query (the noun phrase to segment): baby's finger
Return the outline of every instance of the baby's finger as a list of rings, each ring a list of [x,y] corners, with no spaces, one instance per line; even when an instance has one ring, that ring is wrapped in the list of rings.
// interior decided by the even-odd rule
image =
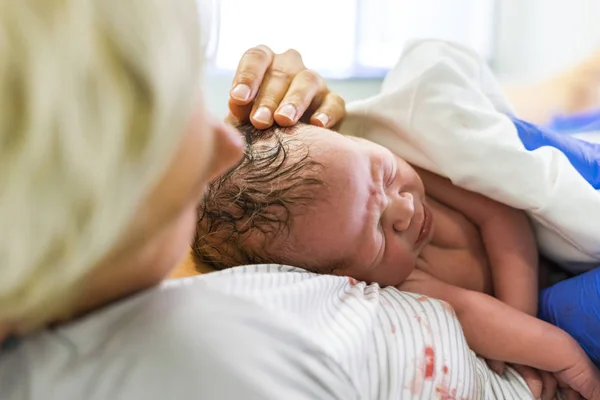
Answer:
[[[308,69],[304,69],[297,74],[293,80],[284,98],[275,113],[275,121],[282,126],[290,126],[295,124],[305,112],[314,100],[316,95],[326,91],[326,84],[322,77],[317,73]]]
[[[543,385],[541,397],[542,400],[551,400],[555,399],[557,393],[558,383],[554,375],[548,372],[544,371],[539,371],[542,379]]]
[[[344,118],[346,113],[345,101],[339,95],[330,92],[324,98],[321,105],[317,109],[310,118],[310,122],[311,124],[325,128],[332,128]]]
[[[560,380],[559,379],[557,383],[558,387],[558,390],[561,394],[561,400],[579,400],[582,398],[581,397],[578,392],[570,388],[567,384]]]
[[[239,62],[237,70],[233,80],[232,87],[230,94],[230,99],[233,104],[241,105],[245,105],[249,103],[254,99],[266,72],[273,62],[274,54],[270,48],[264,45],[260,45],[246,51]]]
[[[533,368],[521,365],[513,365],[513,367],[523,378],[534,397],[536,399],[540,398],[542,394],[543,388],[543,381],[539,373]]]
[[[492,360],[486,359],[486,362],[489,368],[499,375],[503,375],[505,371],[505,363],[501,361],[496,360]]]
[[[577,392],[572,389],[568,388],[561,388],[562,398],[565,400],[581,400],[582,398]]]

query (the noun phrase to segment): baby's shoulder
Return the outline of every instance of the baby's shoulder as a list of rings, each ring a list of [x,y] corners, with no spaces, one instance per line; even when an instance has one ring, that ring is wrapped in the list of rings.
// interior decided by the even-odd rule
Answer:
[[[443,203],[441,200],[428,197],[426,202],[430,208],[433,218],[433,225],[434,227],[431,245],[444,249],[460,249],[469,247],[471,243],[479,237],[478,231],[473,222],[469,220],[465,214]]]

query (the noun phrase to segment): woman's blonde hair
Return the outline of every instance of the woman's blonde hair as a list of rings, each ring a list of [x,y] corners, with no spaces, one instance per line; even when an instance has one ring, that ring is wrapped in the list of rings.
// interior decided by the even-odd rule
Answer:
[[[64,299],[74,292],[76,283],[116,246],[132,217],[136,207],[165,170],[181,138],[195,100],[200,76],[201,50],[196,0],[0,0],[0,322],[21,321],[28,329],[54,318]]]

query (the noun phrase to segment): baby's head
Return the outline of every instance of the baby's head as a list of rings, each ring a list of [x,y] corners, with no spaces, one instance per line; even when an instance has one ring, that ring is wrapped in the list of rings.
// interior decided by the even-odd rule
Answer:
[[[414,268],[418,255],[429,239],[421,234],[425,216],[425,195],[422,182],[412,167],[388,150],[367,140],[344,136],[332,131],[308,125],[299,125],[291,128],[276,127],[265,131],[258,131],[249,126],[239,127],[247,140],[246,155],[239,165],[210,184],[199,210],[198,230],[193,246],[196,259],[219,269],[240,265],[258,263],[288,264],[316,272],[351,276],[357,279],[387,285],[401,284]]]

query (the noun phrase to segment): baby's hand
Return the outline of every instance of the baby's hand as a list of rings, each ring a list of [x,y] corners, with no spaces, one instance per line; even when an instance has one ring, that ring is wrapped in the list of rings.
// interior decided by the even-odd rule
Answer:
[[[554,373],[561,387],[565,387],[570,388],[579,393],[586,399],[596,400],[600,400],[600,372],[589,359],[580,348],[580,354],[578,358],[578,361],[569,367]]]
[[[557,388],[557,381],[553,374],[548,372],[542,371],[526,366],[515,364],[511,364],[511,367],[515,369],[525,382],[535,399],[550,400],[555,399]],[[489,368],[491,369],[499,375],[504,375],[506,367],[506,363],[499,361],[486,359]]]
[[[535,369],[527,366],[519,365],[512,365],[513,368],[522,376],[535,399],[552,400],[556,398],[558,385],[557,380],[552,373]],[[567,393],[563,390],[563,395],[566,395],[567,400],[571,400]],[[577,399],[580,397],[577,394]]]

